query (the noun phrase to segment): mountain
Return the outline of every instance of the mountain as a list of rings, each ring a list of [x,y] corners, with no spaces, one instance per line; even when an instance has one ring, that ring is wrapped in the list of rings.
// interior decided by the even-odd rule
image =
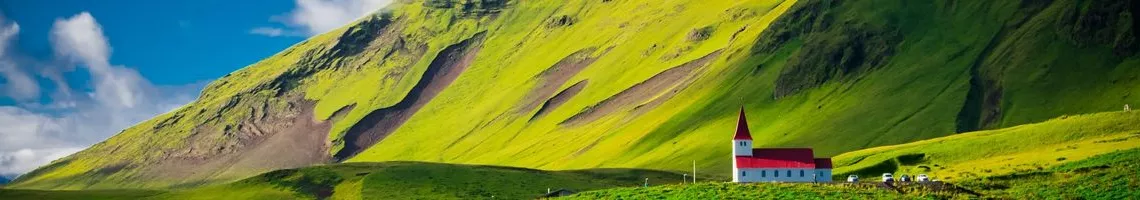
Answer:
[[[11,180],[6,177],[0,176],[0,185],[7,184],[5,183],[11,182],[9,181]]]
[[[10,187],[42,189],[175,188],[233,181],[272,170],[344,162],[416,161],[525,167],[552,170],[599,168],[644,168],[666,170],[689,170],[695,161],[700,173],[723,174],[730,170],[729,147],[736,110],[743,106],[748,112],[756,147],[812,147],[823,157],[865,148],[899,144],[968,132],[1013,127],[1067,115],[1117,110],[1128,102],[1140,102],[1140,96],[1133,96],[1140,74],[1138,30],[1140,2],[1106,0],[1032,0],[1010,1],[962,0],[901,1],[875,0],[825,0],[663,1],[611,0],[524,1],[401,0],[389,7],[342,28],[318,35],[210,83],[195,102],[127,129],[105,141],[22,176]]]

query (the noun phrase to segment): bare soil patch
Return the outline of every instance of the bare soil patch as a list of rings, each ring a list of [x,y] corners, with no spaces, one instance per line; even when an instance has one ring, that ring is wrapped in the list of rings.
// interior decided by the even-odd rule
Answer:
[[[182,181],[178,186],[194,186],[216,180],[236,179],[249,174],[279,169],[302,167],[320,163],[326,163],[331,159],[327,152],[329,146],[326,139],[332,121],[314,121],[313,109],[316,103],[292,96],[292,103],[284,110],[269,110],[241,122],[224,133],[236,138],[224,144],[207,145],[213,149],[205,149],[191,144],[185,151],[171,154],[143,172],[143,176],[161,179],[173,179]],[[211,135],[208,129],[200,129],[198,135]],[[187,141],[199,141],[194,138]]]
[[[528,114],[538,107],[540,112],[532,116],[533,119],[545,112],[555,109],[561,102],[557,103],[558,105],[550,105],[553,96],[559,89],[563,85],[580,72],[593,63],[601,56],[593,57],[588,57],[597,49],[593,48],[586,48],[578,51],[564,58],[535,77],[536,85],[524,98],[522,102],[522,106],[516,107],[514,113],[518,115]],[[562,95],[559,101],[565,101],[572,97],[578,91],[572,91],[573,88],[568,88],[557,95]],[[585,86],[582,82],[577,83]],[[580,90],[580,87],[575,90]]]
[[[639,113],[657,106],[672,97],[677,93],[685,88],[694,81],[698,73],[693,73],[701,70],[722,52],[718,50],[703,57],[669,69],[659,73],[652,77],[581,111],[577,114],[562,122],[561,125],[574,126],[592,122],[602,117],[618,111],[634,111],[641,110]]]
[[[334,159],[339,162],[351,157],[379,142],[404,123],[425,104],[429,102],[440,92],[449,86],[473,61],[479,50],[478,44],[482,39],[482,33],[474,37],[443,49],[428,67],[421,78],[407,95],[399,102],[393,106],[372,111],[356,124],[349,129],[343,138],[345,143],[344,147],[334,155]]]
[[[543,103],[537,112],[531,117],[530,121],[532,121],[543,116],[547,113],[557,108],[581,91],[588,84],[588,80],[584,80],[576,83],[570,87],[556,94],[552,97]]]

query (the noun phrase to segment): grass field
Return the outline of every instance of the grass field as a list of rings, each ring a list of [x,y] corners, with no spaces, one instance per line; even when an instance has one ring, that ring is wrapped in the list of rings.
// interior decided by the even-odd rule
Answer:
[[[1042,170],[1033,170],[963,181],[959,185],[974,188],[981,192],[994,196],[1014,198],[1044,199],[1048,198],[1071,199],[1128,199],[1140,196],[1140,175],[1140,147],[1128,150],[1122,150],[1096,156],[1083,160],[1067,163]]]
[[[973,132],[899,145],[879,147],[845,153],[833,158],[836,165],[835,178],[842,178],[849,174],[857,174],[863,177],[878,177],[880,173],[910,174],[928,174],[933,179],[947,181],[992,197],[1011,198],[1115,199],[1137,196],[1135,186],[1140,185],[1136,163],[1140,155],[1140,113],[1136,112],[1111,112],[1063,117],[1044,122],[988,131]]]
[[[1034,171],[1085,159],[1097,155],[1136,148],[1140,148],[1140,122],[1140,112],[1110,112],[1084,115],[1068,116],[1040,123],[995,130],[974,132],[898,145],[879,147],[845,153],[832,158],[836,165],[835,174],[839,177],[848,174],[858,174],[864,177],[874,177],[885,172],[912,174],[926,173],[935,179],[955,181],[1027,171]]]
[[[905,195],[868,185],[826,184],[759,183],[751,184],[726,183],[702,183],[693,185],[672,185],[643,188],[636,188],[632,187],[591,191],[585,192],[571,196],[557,199],[927,199],[934,198],[922,195]]]
[[[647,170],[625,169],[602,169],[563,171],[545,171],[521,168],[410,162],[389,162],[385,163],[361,163],[341,164],[275,171],[234,182],[197,188],[170,190],[98,190],[62,191],[0,189],[0,198],[7,199],[257,199],[489,199],[493,198],[508,199],[528,199],[540,196],[548,190],[566,189],[581,191],[618,187],[641,186],[648,178],[650,185],[676,184],[682,181],[683,176],[677,173]]]

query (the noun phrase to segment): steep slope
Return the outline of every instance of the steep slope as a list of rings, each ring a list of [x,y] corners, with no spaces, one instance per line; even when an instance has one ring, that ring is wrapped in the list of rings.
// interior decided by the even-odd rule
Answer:
[[[178,187],[230,181],[266,171],[334,162],[368,162],[401,160],[500,165],[550,169],[615,167],[687,170],[695,160],[701,172],[727,173],[733,111],[743,105],[748,109],[757,146],[810,146],[824,156],[863,148],[904,143],[970,131],[1014,126],[1071,114],[1109,111],[1129,102],[1140,102],[1140,96],[1132,96],[1140,71],[1137,49],[1137,2],[1108,0],[936,1],[841,0],[655,1],[614,0],[522,1],[405,0],[345,27],[313,38],[211,83],[196,102],[128,129],[106,141],[18,178],[16,188],[91,188]]]

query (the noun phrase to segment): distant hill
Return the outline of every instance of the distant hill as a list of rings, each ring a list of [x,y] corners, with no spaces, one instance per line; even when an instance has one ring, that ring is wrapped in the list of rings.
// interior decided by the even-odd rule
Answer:
[[[735,110],[746,107],[757,147],[811,147],[822,157],[863,149],[907,143],[963,133],[1015,127],[1065,116],[1120,110],[1126,104],[1139,104],[1140,66],[1140,10],[1137,1],[1105,0],[906,0],[575,0],[553,1],[507,0],[399,0],[390,7],[335,30],[315,36],[209,83],[195,102],[122,131],[110,139],[21,176],[10,187],[36,189],[182,188],[230,182],[271,171],[333,163],[409,161],[496,165],[552,170],[624,168],[689,171],[695,161],[701,174],[725,175],[731,170],[730,147]],[[851,170],[875,165],[893,157],[851,163]],[[1042,129],[1024,135],[1063,133]]]
[[[11,180],[6,177],[0,176],[0,185],[2,185],[7,183]]]

